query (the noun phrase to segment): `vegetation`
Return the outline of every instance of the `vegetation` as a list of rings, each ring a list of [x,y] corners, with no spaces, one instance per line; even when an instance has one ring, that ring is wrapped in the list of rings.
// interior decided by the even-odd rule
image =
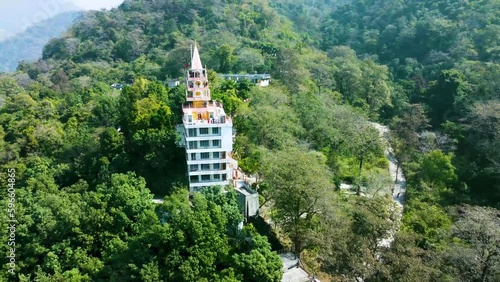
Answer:
[[[161,1],[129,0],[113,11],[90,12],[80,19],[62,37],[51,40],[44,48],[42,60],[20,63],[16,72],[0,76],[0,162],[2,171],[16,169],[17,280],[64,281],[281,281],[282,265],[266,239],[250,225],[237,229],[241,219],[234,195],[214,187],[189,199],[185,187],[185,154],[174,144],[186,87],[165,88],[164,79],[182,77],[194,39],[198,42],[202,60],[211,70],[209,74],[213,99],[222,101],[238,132],[234,150],[242,170],[257,177],[263,216],[270,220],[283,245],[288,246],[325,281],[499,281],[500,155],[498,31],[498,1],[334,1],[292,1],[286,0],[234,1],[212,0],[200,5],[195,1]],[[386,123],[391,129],[388,137],[407,180],[406,206],[401,225],[393,220],[396,216],[392,201],[380,191],[390,190],[384,144],[371,122]],[[246,82],[221,81],[216,72],[255,72],[271,73],[274,82],[267,88],[257,88]],[[7,241],[5,213],[1,215],[1,241]],[[355,185],[353,193],[339,191],[342,182]],[[111,83],[129,83],[121,92],[110,88]],[[166,198],[163,205],[152,204],[152,195]],[[391,246],[380,243],[391,235],[395,237]],[[1,174],[0,184],[7,188],[7,174]],[[1,191],[2,206],[7,206],[6,190]],[[8,271],[2,271],[0,278],[8,279]]]

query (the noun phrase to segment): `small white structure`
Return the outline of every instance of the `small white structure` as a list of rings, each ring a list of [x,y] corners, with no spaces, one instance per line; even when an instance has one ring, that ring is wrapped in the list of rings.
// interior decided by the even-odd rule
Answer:
[[[231,154],[233,146],[233,131],[231,118],[225,113],[222,103],[211,100],[209,85],[206,68],[203,68],[196,44],[193,51],[191,68],[187,72],[187,86],[186,97],[187,103],[183,105],[183,124],[176,127],[182,139],[177,144],[186,148],[186,157],[188,169],[189,185],[190,194],[206,187],[219,185],[220,186],[226,186],[232,178],[233,172],[237,167],[237,161],[233,160]]]
[[[153,199],[153,201],[152,199],[153,203],[158,204],[163,204],[164,202],[164,200],[162,199]]]
[[[178,80],[168,80],[167,82],[167,86],[170,88],[174,88],[179,85],[180,85],[180,81]]]
[[[111,86],[112,88],[117,90],[121,90],[123,89],[125,85],[120,83],[115,83],[111,84]]]
[[[235,189],[238,193],[238,203],[242,210],[244,217],[247,218],[252,217],[258,215],[259,207],[259,200],[258,193],[254,190],[250,188],[244,180],[235,180],[235,186],[234,184]]]
[[[271,75],[269,74],[219,74],[219,76],[225,79],[228,79],[236,81],[248,80],[258,86],[262,87],[269,86],[269,84],[271,79]]]

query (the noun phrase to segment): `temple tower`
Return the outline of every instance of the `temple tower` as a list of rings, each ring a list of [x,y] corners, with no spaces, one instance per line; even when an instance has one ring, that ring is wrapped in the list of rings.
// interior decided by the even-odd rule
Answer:
[[[217,185],[226,186],[232,178],[234,171],[237,167],[237,162],[232,159],[233,135],[232,121],[230,117],[226,115],[222,103],[211,100],[207,70],[202,65],[196,44],[193,51],[191,64],[186,74],[187,78],[186,102],[183,106],[183,123],[180,131],[183,140],[180,142],[185,145],[189,182],[189,188],[191,193],[201,190],[205,187]]]

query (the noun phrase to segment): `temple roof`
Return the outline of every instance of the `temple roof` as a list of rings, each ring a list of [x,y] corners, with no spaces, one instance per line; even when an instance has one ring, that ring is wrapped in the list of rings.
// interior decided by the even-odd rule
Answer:
[[[194,70],[203,69],[197,46],[195,44],[193,52],[192,62],[191,64],[191,68]]]

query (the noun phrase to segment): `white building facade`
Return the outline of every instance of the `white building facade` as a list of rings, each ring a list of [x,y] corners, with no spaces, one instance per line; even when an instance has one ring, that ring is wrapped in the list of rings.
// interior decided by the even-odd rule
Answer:
[[[271,75],[269,74],[219,74],[219,76],[227,80],[227,79],[237,81],[247,80],[251,82],[257,86],[264,87],[269,86],[271,79]]]
[[[195,46],[193,51],[191,67],[187,72],[187,85],[186,98],[187,102],[183,106],[183,124],[177,127],[181,137],[180,145],[185,146],[187,163],[190,193],[199,191],[205,187],[218,185],[222,186],[226,186],[233,177],[233,173],[237,168],[237,162],[233,159],[231,154],[233,146],[233,127],[231,118],[225,113],[222,103],[211,100],[209,85],[206,68],[202,67],[197,47]]]

